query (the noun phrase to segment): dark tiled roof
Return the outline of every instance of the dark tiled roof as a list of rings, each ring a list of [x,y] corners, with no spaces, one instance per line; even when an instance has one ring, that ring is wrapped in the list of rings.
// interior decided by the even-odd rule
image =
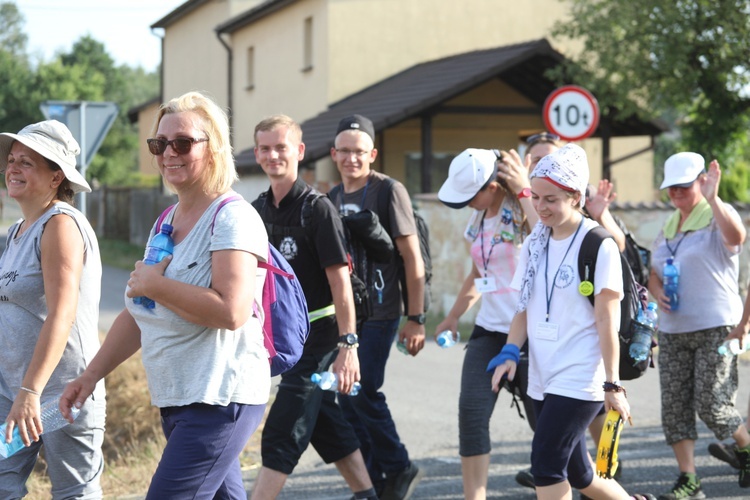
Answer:
[[[304,163],[313,162],[327,155],[332,146],[337,125],[341,118],[356,113],[364,115],[371,119],[377,133],[404,121],[432,111],[439,112],[441,104],[498,77],[540,107],[557,85],[544,76],[546,70],[559,64],[565,58],[554,50],[545,39],[534,41],[491,49],[474,51],[419,64],[381,81],[331,105],[327,110],[301,124],[306,150]],[[665,130],[660,124],[631,119],[612,124],[612,136],[647,135],[657,135]],[[251,147],[239,153],[236,158],[238,167],[245,168],[256,163]]]
[[[247,26],[260,19],[272,13],[284,8],[299,0],[267,0],[253,8],[234,17],[218,25],[214,30],[218,33],[232,33]]]
[[[204,4],[208,3],[211,0],[188,0],[154,23],[149,27],[154,28],[165,28]]]

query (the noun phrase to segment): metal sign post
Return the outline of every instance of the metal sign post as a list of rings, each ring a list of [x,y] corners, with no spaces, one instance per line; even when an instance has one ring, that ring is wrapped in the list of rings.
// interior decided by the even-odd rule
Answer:
[[[54,119],[60,121],[68,127],[81,148],[81,152],[77,160],[77,165],[81,173],[85,177],[88,166],[98,150],[117,116],[119,107],[114,103],[110,102],[64,101],[46,101],[41,104],[40,108],[46,119]],[[86,193],[79,193],[78,205],[81,212],[86,216]]]

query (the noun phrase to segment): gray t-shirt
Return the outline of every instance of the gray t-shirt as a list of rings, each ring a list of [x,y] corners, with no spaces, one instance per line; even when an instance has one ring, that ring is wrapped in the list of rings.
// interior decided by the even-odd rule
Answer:
[[[691,232],[679,233],[667,243],[662,230],[652,245],[652,269],[655,269],[658,277],[663,280],[663,268],[667,259],[674,254],[674,262],[680,266],[679,292],[679,311],[659,313],[659,330],[663,333],[688,333],[721,326],[735,326],[742,317],[742,300],[739,294],[738,280],[739,272],[739,255],[741,245],[729,250],[724,244],[720,230],[714,218],[707,227]],[[725,208],[733,217],[740,218],[735,209],[725,203]]]
[[[390,234],[396,247],[396,238],[417,234],[411,200],[405,187],[398,181],[394,182],[386,213],[380,213],[379,204],[381,190],[388,189],[388,185],[384,180],[388,176],[373,170],[365,187],[351,193],[343,193],[343,199],[339,198],[332,200],[342,215],[346,215],[368,209],[376,213],[380,220],[389,220]],[[389,320],[399,318],[403,313],[403,307],[402,292],[399,280],[396,248],[393,258],[387,263],[374,263],[368,271],[367,282],[372,305],[372,314],[369,320]]]
[[[99,348],[98,324],[102,269],[97,239],[91,225],[80,212],[68,204],[60,202],[52,206],[19,237],[15,237],[22,219],[10,228],[5,250],[0,258],[0,345],[0,390],[3,396],[13,400],[18,392],[31,360],[43,324],[48,314],[41,265],[41,238],[47,222],[54,216],[61,215],[70,216],[76,223],[83,238],[84,249],[82,270],[76,314],[63,355],[44,389],[42,401],[59,396],[66,384],[82,373]],[[100,381],[94,394],[95,398],[104,397],[104,383]]]
[[[153,405],[160,407],[182,406],[194,403],[226,405],[232,402],[247,404],[262,404],[267,402],[270,390],[270,367],[259,320],[254,315],[238,330],[210,328],[187,321],[157,302],[154,309],[147,309],[125,296],[126,306],[141,330],[142,357]],[[174,247],[173,259],[164,273],[168,278],[203,287],[210,287],[212,278],[212,251],[230,249],[248,251],[265,263],[268,253],[268,242],[265,229],[257,212],[244,200],[230,202],[216,212],[221,200],[236,193],[230,192],[216,199],[206,210],[187,236]],[[255,300],[260,299],[266,271],[259,269],[256,278]],[[168,223],[172,220],[173,210],[164,221]],[[212,232],[211,224],[216,214]]]

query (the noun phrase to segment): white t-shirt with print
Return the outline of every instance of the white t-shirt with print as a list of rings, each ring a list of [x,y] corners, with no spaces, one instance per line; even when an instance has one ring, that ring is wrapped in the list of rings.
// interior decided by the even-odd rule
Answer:
[[[573,241],[574,235],[562,240],[549,239],[547,264],[542,254],[527,308],[527,331],[529,342],[529,372],[528,395],[537,400],[543,400],[546,394],[554,394],[586,401],[604,401],[602,386],[606,378],[598,334],[595,324],[594,310],[588,298],[579,293],[578,257],[581,243],[587,231],[598,225],[595,221],[584,218],[582,227]],[[617,292],[621,299],[623,294],[622,271],[619,250],[613,239],[607,238],[601,245],[598,252],[594,283],[596,296],[605,288]],[[520,289],[524,278],[530,239],[527,239],[521,251],[519,266],[512,283],[513,288]],[[550,290],[549,320],[545,321]],[[545,274],[548,286],[545,294]],[[619,302],[616,314],[619,319]]]

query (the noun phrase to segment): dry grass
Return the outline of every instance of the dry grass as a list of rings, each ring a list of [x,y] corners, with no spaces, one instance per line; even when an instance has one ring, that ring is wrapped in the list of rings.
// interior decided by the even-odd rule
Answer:
[[[106,499],[141,498],[145,495],[166,443],[161,429],[158,409],[151,405],[145,374],[139,353],[113,371],[105,380],[107,392],[107,420],[103,446],[105,469],[102,478],[102,486]],[[50,498],[50,487],[44,460],[41,456],[33,473],[27,484],[29,494],[26,498],[33,500]],[[244,469],[256,468],[259,460],[261,426],[254,434],[240,458]]]

